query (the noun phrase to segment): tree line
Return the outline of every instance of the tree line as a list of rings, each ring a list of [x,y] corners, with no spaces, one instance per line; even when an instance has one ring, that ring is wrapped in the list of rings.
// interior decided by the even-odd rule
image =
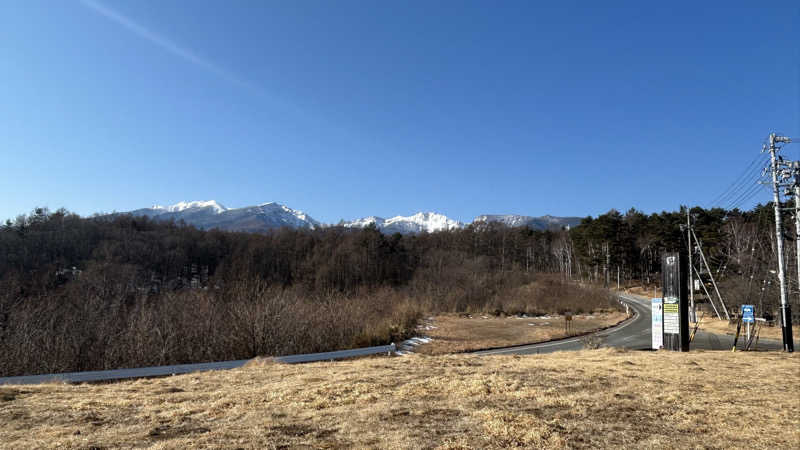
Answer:
[[[90,370],[247,358],[255,356],[303,353],[389,343],[412,335],[420,315],[439,312],[491,312],[496,314],[586,312],[612,307],[606,292],[571,284],[549,273],[558,273],[559,261],[550,250],[555,243],[567,239],[565,232],[506,228],[496,224],[466,230],[414,235],[385,235],[373,226],[357,230],[334,227],[315,230],[281,229],[262,234],[199,230],[189,225],[126,215],[83,218],[62,209],[54,212],[41,208],[0,226],[0,375]]]

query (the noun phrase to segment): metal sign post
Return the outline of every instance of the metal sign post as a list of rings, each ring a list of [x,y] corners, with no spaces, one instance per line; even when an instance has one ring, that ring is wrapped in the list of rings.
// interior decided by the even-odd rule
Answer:
[[[686,254],[673,252],[664,254],[662,258],[663,292],[662,322],[663,330],[663,348],[675,351],[689,351],[688,297],[688,283],[686,282],[688,267]]]
[[[754,311],[754,305],[741,305],[742,318],[742,322],[746,324],[746,335],[747,339],[746,343],[750,341],[751,328],[751,324],[753,324],[755,320]]]

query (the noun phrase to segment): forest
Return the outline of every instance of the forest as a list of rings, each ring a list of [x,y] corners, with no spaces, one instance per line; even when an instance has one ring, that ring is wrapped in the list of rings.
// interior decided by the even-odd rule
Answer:
[[[623,214],[613,210],[596,218],[587,217],[574,229],[546,231],[506,227],[497,223],[473,225],[463,229],[413,235],[384,235],[374,227],[355,230],[332,226],[315,230],[281,229],[262,234],[200,230],[182,223],[162,222],[128,215],[81,217],[64,210],[40,208],[0,226],[0,376],[224,360],[331,350],[394,342],[413,334],[419,317],[440,312],[487,312],[497,314],[584,312],[615,307],[607,290],[601,289],[608,280],[649,288],[658,284],[661,253],[686,248],[686,211],[646,215],[633,209]],[[765,308],[776,308],[775,256],[772,207],[759,205],[750,211],[691,208],[695,232],[709,267],[700,271],[715,276],[729,309],[758,299]],[[791,286],[793,299],[797,293],[796,279]],[[786,259],[793,262],[792,244]],[[795,236],[787,225],[787,238]]]

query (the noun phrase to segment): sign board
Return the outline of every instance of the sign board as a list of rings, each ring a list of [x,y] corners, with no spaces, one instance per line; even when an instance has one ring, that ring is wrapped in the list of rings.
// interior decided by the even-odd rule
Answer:
[[[663,332],[669,334],[680,334],[680,317],[679,298],[671,296],[669,297],[665,297],[663,301]]]
[[[663,347],[663,342],[662,299],[660,298],[652,298],[651,301],[652,320],[651,324],[652,334],[652,349],[659,349]]]
[[[694,279],[694,289],[695,291],[699,291],[700,289],[700,280],[698,279]]]
[[[742,319],[743,323],[753,323],[755,319],[754,316],[754,305],[741,305]]]

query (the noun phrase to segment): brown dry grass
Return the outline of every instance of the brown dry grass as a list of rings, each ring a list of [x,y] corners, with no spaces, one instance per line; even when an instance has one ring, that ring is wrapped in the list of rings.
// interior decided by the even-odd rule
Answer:
[[[623,292],[629,293],[635,295],[649,299],[656,295],[660,294],[660,288],[654,292],[654,288],[652,286],[648,287],[642,286],[633,286],[623,290]]]
[[[735,323],[730,325],[728,321],[708,317],[700,318],[700,314],[698,314],[698,320],[700,320],[699,330],[711,333],[733,335],[735,335],[737,326]],[[761,339],[767,339],[782,340],[781,327],[774,327],[762,326],[759,334]],[[744,338],[746,331],[746,325],[742,324],[740,336]],[[751,333],[755,331],[754,324],[751,328]]]
[[[68,448],[115,447],[178,448],[376,447],[385,448],[499,448],[520,446],[538,448],[591,447],[618,448],[795,448],[800,440],[800,359],[795,355],[768,353],[697,352],[686,354],[663,352],[632,352],[606,349],[591,351],[524,356],[415,356],[293,366],[262,363],[236,370],[98,385],[0,386],[0,445],[4,448]]]
[[[565,321],[564,316],[554,315],[547,319],[514,316],[498,317],[478,314],[467,318],[463,315],[447,314],[434,317],[430,323],[436,328],[425,331],[426,335],[433,338],[432,342],[417,347],[418,352],[428,354],[442,354],[540,342],[567,337],[564,325]],[[583,334],[619,323],[627,318],[623,312],[611,311],[587,315],[573,315],[571,335]]]

